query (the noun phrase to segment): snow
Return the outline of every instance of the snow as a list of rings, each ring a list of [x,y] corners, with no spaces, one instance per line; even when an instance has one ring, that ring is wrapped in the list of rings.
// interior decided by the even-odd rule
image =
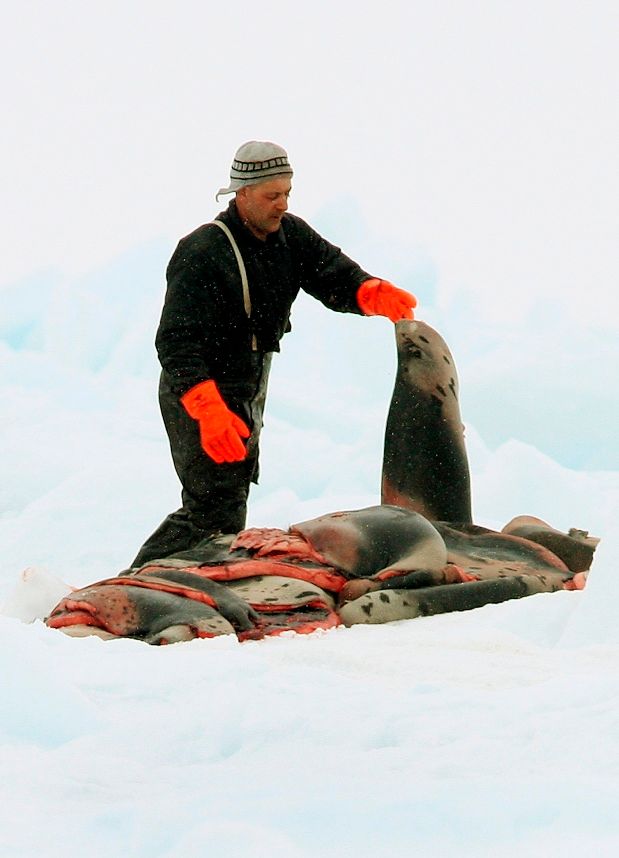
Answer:
[[[0,855],[9,858],[54,858],[75,851],[132,858],[185,858],[190,854],[344,858],[424,856],[614,856],[619,853],[618,659],[619,443],[616,230],[616,135],[608,105],[616,102],[611,3],[570,9],[555,2],[488,7],[387,3],[366,20],[354,5],[316,2],[312,20],[293,21],[300,38],[289,39],[291,4],[270,3],[266,23],[186,2],[187,15],[170,16],[167,4],[94,4],[86,18],[64,0],[52,12],[12,13],[13,36],[1,55],[14,107],[3,143],[7,175],[0,327],[0,477]],[[44,626],[40,619],[63,592],[123,570],[145,538],[180,499],[156,402],[157,366],[152,342],[163,295],[165,265],[179,236],[217,213],[211,198],[237,145],[254,136],[286,144],[296,169],[292,208],[364,265],[418,294],[419,316],[442,332],[458,363],[477,523],[499,528],[516,514],[533,514],[562,529],[580,527],[601,538],[586,591],[545,594],[464,613],[239,644],[232,636],[157,648],[126,640],[73,639]],[[252,491],[248,525],[285,526],[322,513],[371,505],[378,501],[383,433],[395,368],[394,334],[388,321],[332,315],[309,299],[299,298],[282,353],[274,362],[262,447],[261,484]],[[264,80],[286,78],[274,99],[244,99],[242,111],[227,111],[228,91],[244,92],[243,55],[258,61]],[[336,185],[323,165],[348,158]],[[233,27],[239,48],[235,63],[226,54]],[[313,62],[317,43],[327,61]]]
[[[42,628],[6,620],[2,628],[3,676],[8,665],[10,710],[2,704],[3,748],[2,855],[66,854],[67,841],[92,843],[88,853],[177,856],[193,851],[294,855],[448,855],[576,854],[587,846],[608,857],[616,852],[617,761],[616,756],[617,645],[584,646],[570,653],[556,643],[567,618],[577,610],[579,594],[559,593],[554,598],[532,597],[529,604],[511,603],[464,614],[239,645],[232,637],[155,649],[129,641],[75,640]]]

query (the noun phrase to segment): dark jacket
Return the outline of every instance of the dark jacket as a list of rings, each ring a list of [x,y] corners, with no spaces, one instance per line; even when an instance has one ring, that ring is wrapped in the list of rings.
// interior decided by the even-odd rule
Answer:
[[[161,364],[169,376],[171,387],[179,396],[198,383],[209,378],[223,382],[242,381],[250,372],[252,334],[256,337],[259,352],[279,351],[279,340],[290,327],[289,317],[291,306],[301,288],[331,309],[342,312],[361,313],[356,301],[356,292],[360,284],[371,276],[298,217],[285,213],[279,230],[261,242],[242,224],[233,201],[216,217],[229,227],[236,240],[247,271],[252,308],[251,319],[245,314],[242,286],[238,265],[228,238],[218,227],[206,223],[180,241],[167,268],[167,292],[156,339],[156,346]]]

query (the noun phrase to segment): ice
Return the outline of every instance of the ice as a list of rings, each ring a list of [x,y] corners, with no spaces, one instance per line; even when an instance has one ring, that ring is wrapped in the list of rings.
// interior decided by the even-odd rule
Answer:
[[[28,567],[21,574],[15,587],[1,607],[0,611],[3,615],[16,618],[28,624],[36,619],[45,619],[61,598],[70,593],[72,588],[54,575],[42,569]]]

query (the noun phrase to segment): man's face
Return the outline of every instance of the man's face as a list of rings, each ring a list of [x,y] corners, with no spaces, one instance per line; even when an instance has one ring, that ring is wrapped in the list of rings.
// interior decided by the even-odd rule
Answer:
[[[240,189],[236,195],[237,208],[242,219],[255,236],[263,240],[271,233],[277,232],[280,226],[282,218],[288,207],[288,199],[291,189],[291,176],[284,176],[275,178]]]

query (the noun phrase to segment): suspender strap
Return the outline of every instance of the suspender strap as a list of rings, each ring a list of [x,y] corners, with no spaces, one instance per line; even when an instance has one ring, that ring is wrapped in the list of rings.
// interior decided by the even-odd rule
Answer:
[[[220,228],[226,235],[231,245],[234,252],[239,269],[242,284],[244,308],[249,320],[251,317],[251,302],[247,274],[243,259],[237,244],[228,226],[219,220],[215,220],[211,223]],[[252,334],[252,350],[257,351],[257,343],[255,335]]]

